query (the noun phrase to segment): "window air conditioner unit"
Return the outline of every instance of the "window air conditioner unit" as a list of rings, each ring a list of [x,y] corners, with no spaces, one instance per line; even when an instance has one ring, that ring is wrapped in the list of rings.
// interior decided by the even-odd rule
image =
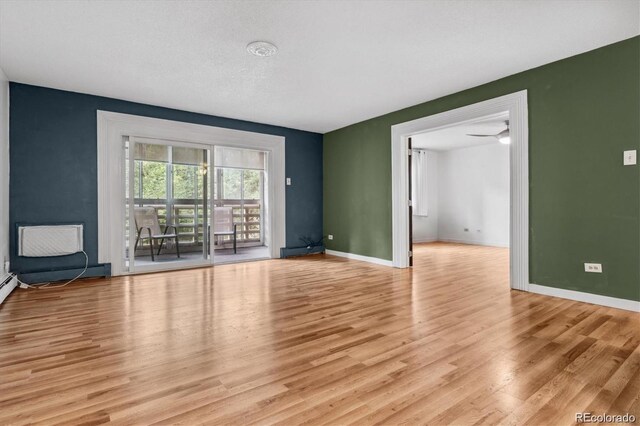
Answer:
[[[18,227],[18,255],[25,257],[42,257],[61,256],[68,255],[83,251],[83,225],[51,225],[47,226],[22,226]]]

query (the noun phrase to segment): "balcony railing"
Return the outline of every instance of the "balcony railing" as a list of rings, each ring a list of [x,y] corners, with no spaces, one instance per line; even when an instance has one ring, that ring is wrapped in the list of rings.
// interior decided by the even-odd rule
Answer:
[[[169,223],[178,227],[180,250],[185,252],[202,250],[202,245],[204,241],[204,222],[205,211],[202,200],[175,200],[171,203],[162,199],[134,199],[135,206],[155,207],[158,213],[158,219],[162,228],[167,224],[167,211],[169,211]],[[261,207],[260,200],[216,200],[213,204],[217,207],[232,207],[234,222],[237,226],[237,241],[239,247],[262,246],[264,241],[261,225]],[[229,235],[215,236],[213,249],[227,248],[232,246],[233,237]],[[139,242],[137,252],[148,253],[149,240]],[[209,229],[212,224],[212,219],[210,214],[206,222]],[[172,251],[173,247],[169,247],[167,251]]]

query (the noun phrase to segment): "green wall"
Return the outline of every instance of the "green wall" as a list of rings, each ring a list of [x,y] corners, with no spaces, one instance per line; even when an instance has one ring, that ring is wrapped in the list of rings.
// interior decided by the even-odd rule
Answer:
[[[514,75],[477,87],[346,127],[324,135],[324,234],[334,234],[334,240],[326,242],[329,249],[392,260],[391,161],[391,126],[400,123],[522,90],[528,90],[530,177],[530,281],[537,284],[640,301],[640,166],[622,166],[623,150],[640,148],[640,36]],[[599,262],[603,264],[603,274],[583,273],[583,262]]]

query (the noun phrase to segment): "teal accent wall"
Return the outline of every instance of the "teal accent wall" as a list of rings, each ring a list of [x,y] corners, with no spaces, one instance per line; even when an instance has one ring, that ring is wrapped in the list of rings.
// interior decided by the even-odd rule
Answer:
[[[392,260],[391,164],[391,126],[522,90],[528,90],[530,179],[530,281],[537,284],[640,301],[640,166],[622,166],[623,150],[640,149],[640,36],[627,40],[517,74],[467,90],[352,125],[326,134],[323,140],[324,174],[324,234],[334,234],[334,239],[327,242],[327,249]],[[603,274],[586,274],[583,268],[583,262],[603,263]]]

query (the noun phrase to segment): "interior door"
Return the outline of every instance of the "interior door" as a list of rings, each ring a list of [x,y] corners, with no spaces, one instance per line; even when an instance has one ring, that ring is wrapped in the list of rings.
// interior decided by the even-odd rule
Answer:
[[[409,266],[413,266],[413,221],[412,184],[412,155],[413,154],[412,147],[412,140],[410,136],[408,139],[408,150],[407,154],[408,168],[408,223],[409,232],[408,239],[409,243],[408,262]]]

